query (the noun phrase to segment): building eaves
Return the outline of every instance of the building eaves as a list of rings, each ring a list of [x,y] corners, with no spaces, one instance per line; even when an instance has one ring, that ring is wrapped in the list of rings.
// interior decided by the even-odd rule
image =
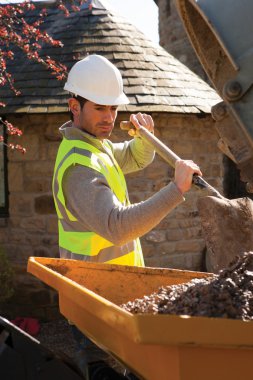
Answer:
[[[65,44],[63,48],[43,46],[42,53],[66,65],[69,70],[77,60],[84,58],[88,54],[100,54],[106,57],[118,67],[122,74],[125,92],[129,98],[131,104],[120,107],[120,110],[131,112],[141,111],[146,112],[193,113],[210,113],[211,107],[221,100],[216,92],[200,78],[158,45],[151,41],[126,19],[106,9],[81,10],[66,17],[55,8],[51,7],[45,20],[43,27],[53,38],[61,40]],[[67,100],[69,96],[63,89],[64,81],[59,81],[55,78],[41,65],[27,60],[21,52],[17,52],[16,60],[10,63],[9,68],[15,79],[15,87],[22,92],[20,96],[15,96],[12,91],[4,87],[0,87],[0,99],[8,105],[0,109],[0,113],[45,113],[68,112]],[[27,21],[31,22],[36,20],[38,12],[27,14]]]

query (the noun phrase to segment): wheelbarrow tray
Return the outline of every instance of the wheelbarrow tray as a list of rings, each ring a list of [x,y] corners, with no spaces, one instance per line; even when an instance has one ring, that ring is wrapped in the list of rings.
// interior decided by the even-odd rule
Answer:
[[[157,268],[141,268],[115,265],[86,263],[81,261],[34,257],[30,257],[28,263],[28,271],[59,292],[59,311],[68,319],[72,321],[83,333],[104,350],[111,354],[142,379],[151,380],[233,380],[253,378],[252,362],[253,358],[253,323],[244,321],[218,318],[179,316],[173,315],[132,314],[122,309],[120,305],[158,290],[159,286],[177,284],[187,282],[194,278],[201,278],[212,275],[207,273]]]

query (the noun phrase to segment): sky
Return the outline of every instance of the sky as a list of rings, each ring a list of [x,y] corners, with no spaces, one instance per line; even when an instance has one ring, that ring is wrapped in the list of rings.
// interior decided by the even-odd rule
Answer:
[[[126,18],[141,31],[150,39],[155,42],[159,44],[158,25],[158,8],[154,0],[106,0],[117,12]],[[13,3],[17,2],[17,0],[0,0],[0,3]]]
[[[159,42],[158,27],[158,8],[154,1],[155,0],[107,0],[107,2],[111,4],[116,11],[126,18],[140,30],[148,37],[153,41],[157,43]]]

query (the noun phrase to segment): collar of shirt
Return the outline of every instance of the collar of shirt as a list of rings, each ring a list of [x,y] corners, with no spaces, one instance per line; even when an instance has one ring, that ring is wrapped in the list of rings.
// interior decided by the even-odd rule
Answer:
[[[74,126],[72,121],[69,121],[65,123],[59,128],[60,133],[66,138],[69,139],[75,139],[80,140],[86,142],[107,153],[108,153],[108,149],[106,149],[102,141],[98,139],[94,136],[90,134],[85,131],[78,128]]]

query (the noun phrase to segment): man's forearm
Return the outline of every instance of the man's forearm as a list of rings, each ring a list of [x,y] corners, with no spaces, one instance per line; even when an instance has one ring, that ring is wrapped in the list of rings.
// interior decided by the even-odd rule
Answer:
[[[116,245],[121,245],[143,235],[148,232],[153,228],[174,208],[184,200],[174,183],[171,183],[145,201],[128,206],[124,206],[120,203],[112,192],[103,176],[97,175],[96,177],[93,170],[76,166],[68,175],[64,181],[64,193],[68,201],[67,206],[72,214],[73,213],[81,223],[84,230],[89,231],[94,231]]]
[[[172,210],[184,200],[183,196],[179,192],[174,183],[171,183],[146,200],[132,205],[128,207],[122,207],[113,209],[109,218],[109,229],[112,233],[112,237],[111,237],[116,245],[121,245],[127,242],[143,235],[147,233],[160,223],[160,221]]]

